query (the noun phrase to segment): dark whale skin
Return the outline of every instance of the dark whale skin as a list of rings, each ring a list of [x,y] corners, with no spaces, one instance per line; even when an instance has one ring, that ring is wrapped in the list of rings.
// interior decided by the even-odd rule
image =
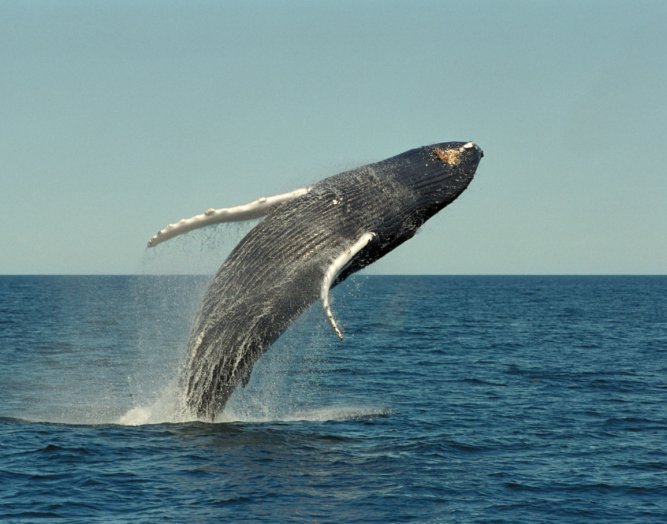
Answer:
[[[277,206],[240,241],[219,269],[205,295],[190,336],[187,361],[181,380],[186,411],[202,419],[213,420],[224,408],[226,402],[239,383],[247,383],[254,363],[300,314],[320,297],[321,286],[328,266],[366,232],[374,233],[374,237],[339,274],[333,285],[378,259],[413,236],[423,223],[458,197],[471,182],[483,153],[479,147],[471,143],[449,142],[419,148],[327,178],[315,184],[308,193]]]

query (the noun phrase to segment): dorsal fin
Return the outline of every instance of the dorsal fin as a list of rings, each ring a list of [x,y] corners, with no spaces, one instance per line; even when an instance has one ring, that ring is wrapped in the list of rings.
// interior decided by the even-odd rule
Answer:
[[[329,294],[331,286],[339,274],[349,263],[376,235],[372,232],[366,232],[351,246],[343,251],[339,256],[335,258],[327,269],[324,276],[321,287],[321,297],[325,314],[333,330],[340,340],[343,340],[343,334],[336,321],[330,307]]]
[[[209,209],[203,213],[166,226],[155,234],[148,242],[148,247],[152,247],[164,241],[184,233],[213,224],[248,220],[261,217],[269,213],[273,208],[282,203],[296,198],[309,192],[311,188],[305,187],[287,193],[261,198],[246,204],[229,208]]]

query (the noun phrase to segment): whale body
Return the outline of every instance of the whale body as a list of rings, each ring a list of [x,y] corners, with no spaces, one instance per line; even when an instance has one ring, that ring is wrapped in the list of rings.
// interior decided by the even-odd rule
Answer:
[[[202,214],[165,227],[149,241],[149,247],[182,233],[214,223],[264,217],[237,245],[219,269],[205,295],[189,339],[187,361],[181,379],[185,409],[199,418],[212,420],[218,415],[237,386],[248,382],[254,364],[288,326],[314,302],[321,298],[326,317],[337,336],[342,339],[343,333],[332,312],[329,302],[329,290],[353,273],[370,264],[412,237],[423,223],[458,197],[471,182],[483,153],[473,142],[446,142],[422,147],[324,179],[314,185],[233,208],[211,209]]]

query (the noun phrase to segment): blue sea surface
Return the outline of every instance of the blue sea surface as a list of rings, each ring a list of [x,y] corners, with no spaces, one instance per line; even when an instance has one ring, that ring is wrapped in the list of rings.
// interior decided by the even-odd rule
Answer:
[[[342,343],[333,335],[317,303],[260,360],[247,387],[236,392],[217,423],[180,420],[170,408],[190,326],[208,279],[201,277],[150,276],[4,277],[0,278],[0,520],[4,522],[261,522],[667,522],[667,277],[540,277],[356,276],[333,291],[333,309],[347,336]]]

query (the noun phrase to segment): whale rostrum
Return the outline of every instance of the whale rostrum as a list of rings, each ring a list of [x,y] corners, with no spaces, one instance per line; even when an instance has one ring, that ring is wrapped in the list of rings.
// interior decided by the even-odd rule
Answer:
[[[168,225],[150,239],[149,247],[186,232],[216,223],[263,218],[235,247],[217,272],[204,297],[189,338],[187,362],[180,378],[184,409],[197,417],[212,420],[221,412],[236,386],[248,383],[254,364],[296,318],[320,298],[328,322],[339,339],[343,340],[343,332],[333,314],[329,298],[330,290],[350,275],[377,260],[413,236],[423,223],[458,197],[472,180],[484,152],[472,142],[446,142],[413,149],[390,158],[326,178],[312,185],[231,208],[211,209],[202,214]]]

